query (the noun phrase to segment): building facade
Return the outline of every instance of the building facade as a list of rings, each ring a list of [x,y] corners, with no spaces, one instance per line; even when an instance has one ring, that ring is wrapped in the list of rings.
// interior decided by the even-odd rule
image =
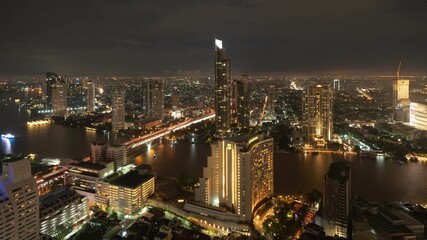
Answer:
[[[337,235],[340,237],[347,237],[348,223],[350,208],[350,202],[352,197],[351,178],[351,166],[349,162],[333,162],[330,166],[328,171],[324,178],[323,189],[323,226],[327,235],[333,236]]]
[[[249,128],[250,120],[250,116],[249,103],[250,99],[249,90],[249,85],[246,79],[243,76],[242,80],[234,80],[233,83],[233,109],[235,118],[235,122],[238,129],[244,129]]]
[[[15,239],[38,240],[40,227],[39,216],[39,198],[37,185],[31,173],[30,161],[27,158],[21,159],[7,160],[2,163],[2,172],[0,178],[0,240]]]
[[[411,102],[410,107],[410,125],[415,128],[419,130],[427,130],[427,104],[423,103]]]
[[[215,52],[216,54],[215,63],[215,121],[217,130],[216,133],[219,136],[224,136],[231,132],[231,120],[232,116],[231,103],[232,105],[231,98],[232,98],[231,91],[232,91],[230,59],[226,58],[225,50],[223,47],[222,41],[218,39],[215,39]]]
[[[147,95],[145,99],[146,99],[147,103],[146,102],[147,113],[148,117],[153,118],[163,119],[164,115],[164,85],[163,80],[150,80],[147,84],[147,92],[146,90]]]
[[[90,153],[91,161],[94,163],[101,163],[106,161],[106,156],[107,144],[104,142],[91,142],[90,147]]]
[[[304,136],[307,142],[312,142],[316,139],[331,140],[333,133],[333,114],[332,110],[333,102],[333,92],[329,86],[315,85],[310,85],[303,91],[302,108],[303,113],[302,116],[302,123]]]
[[[69,228],[89,217],[89,211],[88,198],[80,195],[70,188],[65,187],[51,192],[40,198],[40,233],[53,237],[56,237],[61,230],[61,228]]]
[[[50,108],[52,107],[52,88],[53,84],[54,84],[61,81],[61,77],[59,76],[55,73],[51,72],[47,72],[46,74],[46,78],[45,82],[46,86],[45,85],[46,90],[45,97],[46,95],[46,99],[47,107]]]
[[[199,179],[200,186],[196,190],[196,200],[197,202],[218,207],[223,206],[239,216],[241,220],[250,220],[252,217],[252,210],[260,201],[273,193],[273,140],[270,138],[264,138],[263,135],[249,135],[222,139],[211,145],[211,150],[212,154],[208,158],[207,166],[203,170],[203,177]]]
[[[112,180],[109,184],[109,207],[113,210],[125,215],[131,215],[135,213],[140,210],[143,205],[152,194],[154,194],[155,188],[155,179],[153,175],[149,175],[141,174],[138,171],[134,170],[116,179]]]
[[[106,161],[109,162],[114,162],[115,169],[127,165],[127,159],[126,146],[124,145],[111,145],[107,147],[106,152]]]
[[[94,82],[90,81],[87,81],[86,85],[87,87],[87,112],[94,112],[96,111],[95,106],[95,86]]]
[[[393,120],[401,122],[408,123],[410,122],[410,109],[409,88],[409,80],[398,79],[393,82]]]
[[[111,111],[112,117],[112,122],[111,120],[112,126],[112,131],[116,132],[125,128],[125,91],[119,90],[113,90],[111,99],[112,101],[112,113]]]
[[[52,114],[55,116],[65,116],[67,113],[67,84],[64,82],[57,82],[53,84],[52,84],[51,88],[52,94]]]

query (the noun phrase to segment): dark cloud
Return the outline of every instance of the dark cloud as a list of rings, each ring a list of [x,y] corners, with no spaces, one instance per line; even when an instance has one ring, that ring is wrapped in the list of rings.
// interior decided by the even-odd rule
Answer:
[[[269,0],[150,0],[146,1],[128,0],[78,0],[70,1],[46,0],[2,1],[0,8],[0,76],[36,75],[49,71],[72,75],[117,75],[146,74],[150,75],[192,73],[211,74],[213,63],[213,36],[222,37],[233,65],[233,73],[281,72],[286,73],[372,73],[393,73],[396,63],[401,59],[405,61],[405,73],[426,73],[427,59],[427,32],[425,28],[427,21],[427,0]]]

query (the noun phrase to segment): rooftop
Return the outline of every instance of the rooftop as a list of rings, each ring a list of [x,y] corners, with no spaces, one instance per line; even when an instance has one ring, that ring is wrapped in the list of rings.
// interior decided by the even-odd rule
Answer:
[[[101,164],[89,162],[80,162],[78,163],[71,163],[68,165],[72,166],[84,168],[95,170],[102,170],[106,168],[106,166]]]
[[[149,180],[155,177],[152,175],[141,175],[137,173],[139,172],[134,170],[111,181],[110,184],[127,188],[135,188]]]

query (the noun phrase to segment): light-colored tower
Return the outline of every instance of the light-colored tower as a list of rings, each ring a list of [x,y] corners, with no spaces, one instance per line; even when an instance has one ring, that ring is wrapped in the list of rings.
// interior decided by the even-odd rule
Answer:
[[[329,86],[315,85],[310,85],[303,91],[302,108],[303,113],[302,116],[302,121],[304,137],[310,142],[317,138],[323,138],[323,140],[329,140],[332,138],[333,124],[333,114],[332,110],[333,102],[333,92]]]
[[[67,113],[67,85],[66,83],[61,81],[62,82],[57,82],[52,85],[52,115],[57,116],[65,116]]]
[[[107,144],[104,142],[91,142],[90,149],[91,156],[91,161],[94,163],[98,163],[105,162],[106,158],[106,154]]]
[[[150,80],[147,84],[147,112],[149,117],[163,119],[164,113],[164,85],[163,80]]]
[[[232,92],[230,59],[227,59],[225,55],[225,50],[223,47],[222,41],[218,39],[215,39],[215,50],[216,54],[215,69],[215,121],[217,130],[216,133],[218,136],[222,136],[226,135],[231,132],[231,119],[232,115],[231,106],[231,90]]]
[[[401,79],[400,74],[401,67],[402,63],[400,61],[399,66],[397,72],[397,78],[393,83],[393,120],[406,123],[410,122],[410,109],[409,88],[409,80],[407,80]]]
[[[226,206],[232,209],[239,215],[242,220],[248,220],[252,218],[252,211],[256,204],[273,193],[273,139],[269,138],[264,138],[263,135],[250,135],[220,139],[218,142],[211,145],[211,150],[212,154],[208,158],[207,166],[203,170],[203,177],[199,179],[200,187],[196,189],[196,201],[209,205],[220,206]]]
[[[333,82],[333,88],[335,91],[339,91],[341,90],[340,83],[340,79],[334,79]]]
[[[112,98],[112,131],[116,132],[125,128],[125,91],[121,90],[113,90],[111,100]]]
[[[37,185],[31,173],[30,161],[27,158],[21,159],[7,160],[2,163],[2,172],[0,176],[0,239],[19,239],[38,240],[39,238],[40,223],[39,218],[39,198]]]
[[[350,203],[352,195],[351,188],[351,165],[347,162],[336,162],[331,164],[327,173],[324,178],[323,188],[323,205],[324,213],[323,226],[327,235],[333,236],[336,235],[340,237],[347,237],[348,220],[350,208]]]
[[[95,86],[94,82],[90,81],[87,81],[87,112],[95,112]]]

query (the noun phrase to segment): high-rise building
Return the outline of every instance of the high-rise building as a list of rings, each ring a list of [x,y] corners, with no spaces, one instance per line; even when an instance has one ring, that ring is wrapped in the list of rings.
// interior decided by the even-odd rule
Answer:
[[[412,102],[410,104],[410,125],[415,128],[421,130],[427,130],[427,104],[424,103]]]
[[[39,239],[40,222],[39,221],[39,198],[37,185],[31,173],[30,161],[27,158],[8,160],[2,162],[2,172],[0,176],[0,240],[13,239],[23,239],[34,240]]]
[[[146,105],[147,109],[147,113],[149,117],[163,119],[164,113],[164,85],[163,80],[150,80],[147,84],[147,89],[146,93],[147,93],[146,99],[147,103]]]
[[[324,178],[323,189],[323,226],[327,235],[333,236],[337,235],[340,237],[347,237],[348,223],[350,203],[352,197],[351,186],[351,166],[349,162],[333,162],[330,166],[328,171]]]
[[[256,204],[273,193],[273,139],[264,137],[263,135],[245,135],[247,136],[230,137],[224,138],[211,145],[211,154],[208,158],[207,166],[203,170],[203,177],[199,179],[200,187],[196,189],[196,201],[203,204],[226,207],[239,216],[241,220],[249,220],[252,216],[252,211]]]
[[[126,156],[126,146],[124,145],[111,145],[107,147],[106,152],[106,158],[107,162],[114,162],[115,169],[127,165]]]
[[[181,105],[180,100],[180,96],[178,92],[173,92],[171,98],[171,103],[172,107],[177,108],[179,108]]]
[[[333,82],[333,89],[337,91],[340,91],[341,90],[340,83],[340,79],[334,79]]]
[[[410,109],[409,88],[409,80],[399,79],[398,79],[393,82],[393,120],[406,123],[410,122]]]
[[[303,130],[304,136],[307,141],[312,142],[316,139],[326,140],[330,140],[332,138],[333,124],[332,112],[333,98],[333,92],[329,86],[314,85],[310,85],[303,91],[302,108],[303,113],[302,116],[302,120]]]
[[[91,81],[87,81],[87,112],[95,112],[95,86],[94,82]]]
[[[90,149],[90,153],[91,161],[94,163],[102,163],[106,161],[106,154],[107,144],[104,142],[91,142]]]
[[[216,133],[218,136],[222,136],[226,135],[231,132],[231,120],[232,116],[231,103],[231,74],[230,59],[226,59],[225,50],[223,47],[222,40],[215,39],[215,50],[216,54],[215,69],[215,121],[217,130]]]
[[[112,123],[112,131],[116,132],[125,128],[125,91],[121,90],[113,90],[111,100],[112,98]]]
[[[57,234],[61,232],[61,228],[68,228],[74,226],[75,224],[80,223],[89,217],[89,211],[88,198],[80,195],[75,191],[67,187],[63,187],[63,188],[52,191],[40,198],[40,232],[51,237],[57,237]]]
[[[47,72],[46,75],[46,82],[45,80],[46,86],[46,97],[47,107],[50,108],[51,108],[52,104],[52,86],[53,84],[61,81],[61,77],[59,76],[55,73],[51,72]]]
[[[249,92],[249,88],[247,80],[243,77],[242,80],[234,80],[233,83],[233,108],[235,117],[235,121],[238,129],[250,128],[249,127],[250,114],[249,105],[250,97]]]
[[[52,85],[52,115],[57,116],[63,116],[67,114],[67,86],[65,82],[57,82]]]

